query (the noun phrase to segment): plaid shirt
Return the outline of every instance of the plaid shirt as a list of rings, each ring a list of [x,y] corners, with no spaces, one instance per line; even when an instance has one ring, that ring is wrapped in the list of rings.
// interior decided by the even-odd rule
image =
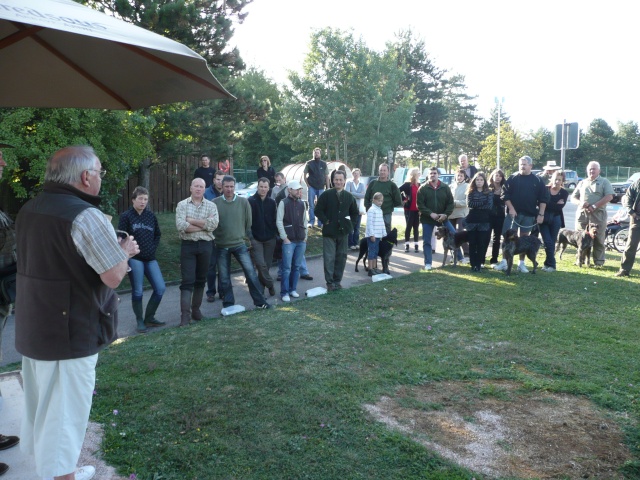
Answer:
[[[199,206],[193,202],[191,197],[179,202],[176,208],[176,227],[182,240],[197,241],[201,240],[210,241],[214,240],[213,230],[217,228],[219,220],[217,206],[212,202],[203,198]],[[200,220],[206,219],[204,230],[188,233],[185,231],[190,225],[186,220],[188,217]]]
[[[104,214],[96,208],[87,208],[76,217],[72,225],[71,236],[78,251],[85,260],[99,275],[109,270],[122,261],[129,258],[118,242],[113,226]]]

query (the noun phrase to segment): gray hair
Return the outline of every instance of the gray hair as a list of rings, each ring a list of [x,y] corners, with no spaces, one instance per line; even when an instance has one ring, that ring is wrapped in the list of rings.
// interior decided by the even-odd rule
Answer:
[[[522,156],[519,160],[519,162],[523,160],[527,163],[527,164],[532,165],[533,161],[531,157],[527,156]]]
[[[45,181],[67,184],[75,184],[81,181],[81,176],[84,171],[91,171],[95,175],[99,175],[100,171],[95,171],[95,163],[99,160],[93,148],[89,146],[70,146],[57,151],[52,155],[47,164],[45,175]]]
[[[600,163],[596,161],[590,161],[587,166],[587,170],[589,167],[589,166],[593,164],[594,165],[600,170],[601,168]]]

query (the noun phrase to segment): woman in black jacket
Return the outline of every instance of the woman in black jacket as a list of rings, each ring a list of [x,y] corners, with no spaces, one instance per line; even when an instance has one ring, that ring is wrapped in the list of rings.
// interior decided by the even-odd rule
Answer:
[[[275,185],[275,177],[276,173],[274,168],[270,166],[272,165],[268,156],[265,155],[260,158],[260,166],[257,170],[257,179],[263,178],[267,178],[269,181],[269,189],[268,196],[271,197],[272,190]]]
[[[493,204],[493,193],[490,189],[484,172],[478,172],[470,182],[467,192],[467,205],[469,208],[469,213],[466,220],[466,228],[468,233],[469,245],[469,257],[472,271],[480,272],[481,266],[484,262],[491,232],[490,225],[490,214]]]

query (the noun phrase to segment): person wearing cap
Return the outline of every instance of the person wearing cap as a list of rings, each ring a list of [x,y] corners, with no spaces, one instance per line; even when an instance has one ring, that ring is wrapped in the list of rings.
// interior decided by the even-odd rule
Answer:
[[[319,197],[316,207],[316,216],[322,223],[324,273],[328,291],[333,291],[342,288],[341,283],[347,258],[348,240],[348,234],[353,231],[353,227],[359,214],[357,203],[352,194],[344,190],[346,179],[345,172],[336,171],[334,178],[334,186]]]
[[[552,160],[547,162],[547,164],[543,167],[543,171],[538,173],[537,176],[542,179],[546,186],[550,183],[553,173],[557,170],[559,170],[562,168],[555,163],[557,162]]]
[[[302,199],[302,186],[299,181],[294,180],[288,183],[288,196],[278,204],[276,223],[279,235],[282,240],[282,267],[280,295],[283,302],[289,302],[291,297],[298,298],[297,285],[299,279],[301,266],[306,248],[308,222],[307,217],[306,207]]]
[[[9,217],[4,212],[0,211],[0,254],[0,282],[10,281],[10,279],[15,279],[16,265],[16,257],[15,253],[16,245],[13,223]],[[6,323],[7,319],[11,312],[11,305],[14,299],[6,298],[0,293],[0,361],[2,357],[1,345],[2,341],[2,332]],[[19,443],[19,437],[15,436],[7,436],[0,434],[0,450],[4,450],[13,447]],[[7,164],[4,160],[2,150],[0,150],[0,179],[2,179],[3,171]],[[2,475],[10,468],[7,464],[0,462],[0,475]],[[10,145],[4,144],[0,144],[0,148],[12,147]]]

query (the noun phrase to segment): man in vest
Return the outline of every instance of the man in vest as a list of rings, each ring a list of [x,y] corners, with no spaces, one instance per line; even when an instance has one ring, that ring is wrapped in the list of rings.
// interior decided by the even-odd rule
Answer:
[[[280,296],[284,302],[290,302],[291,297],[298,298],[297,285],[300,275],[300,269],[306,248],[308,222],[305,204],[301,199],[302,195],[302,186],[298,181],[294,180],[288,183],[288,196],[278,206],[276,223],[279,235],[282,240],[282,270]]]
[[[77,146],[62,149],[55,153],[47,163],[43,192],[25,204],[19,213],[16,224],[17,243],[16,348],[23,356],[22,371],[25,405],[21,431],[21,450],[35,456],[36,475],[46,478],[88,480],[94,476],[96,470],[90,466],[76,469],[88,422],[95,383],[95,367],[99,351],[116,339],[119,298],[114,291],[126,274],[128,267],[127,261],[139,253],[138,245],[131,236],[118,240],[109,219],[98,209],[101,183],[106,172],[91,147]]]

